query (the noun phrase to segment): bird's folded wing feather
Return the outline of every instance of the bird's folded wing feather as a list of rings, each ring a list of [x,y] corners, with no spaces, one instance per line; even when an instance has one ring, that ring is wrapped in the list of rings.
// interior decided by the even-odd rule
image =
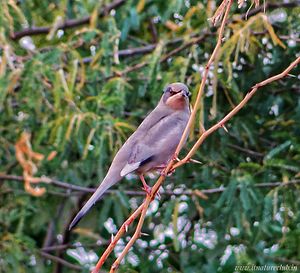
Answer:
[[[132,148],[132,150],[128,160],[126,164],[120,173],[121,176],[125,176],[130,173],[136,170],[153,156],[153,152],[151,148],[143,143],[143,140],[141,140],[135,144]]]
[[[157,126],[169,113],[166,111],[161,111],[156,107],[145,119],[140,125],[134,134],[130,137],[133,144],[131,147],[131,151],[128,160],[123,168],[119,174],[123,177],[132,172],[136,170],[141,166],[142,162],[149,160],[152,156],[152,148],[145,144],[143,140],[145,136],[150,134],[153,127]]]
[[[124,176],[136,170],[141,166],[153,158],[160,153],[161,149],[163,149],[168,145],[173,146],[172,142],[178,142],[177,138],[178,134],[177,135],[176,129],[177,125],[170,115],[167,119],[164,117],[161,118],[149,128],[146,132],[142,133],[137,131],[137,135],[135,137],[136,141],[132,147],[132,150],[127,162],[123,169],[121,171],[121,176]]]

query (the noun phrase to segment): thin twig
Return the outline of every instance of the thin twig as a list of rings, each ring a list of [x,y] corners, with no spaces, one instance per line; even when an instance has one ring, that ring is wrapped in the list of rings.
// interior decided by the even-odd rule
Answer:
[[[141,235],[141,231],[144,221],[148,207],[151,201],[151,198],[148,198],[149,195],[148,195],[145,200],[143,204],[139,207],[142,207],[142,212],[137,226],[134,234],[127,244],[122,252],[116,260],[111,267],[110,272],[111,273],[115,272],[118,268],[121,262],[132,246],[135,242]],[[99,271],[95,271],[92,273],[96,273]],[[104,262],[106,259],[105,257],[105,259]]]
[[[259,152],[255,151],[242,147],[238,146],[239,145],[231,144],[230,143],[226,145],[228,146],[239,151],[241,151],[250,155],[250,156],[259,157],[259,158],[264,157],[264,154]]]
[[[208,31],[204,31],[201,36],[197,37],[193,37],[189,42],[185,43],[182,45],[176,48],[165,55],[160,59],[160,63],[162,63],[166,61],[171,57],[177,54],[183,50],[190,47],[195,44],[197,44],[204,40],[206,37],[210,36],[210,33]]]
[[[109,245],[109,242],[101,239],[101,243],[99,243],[83,244],[78,245],[69,243],[67,244],[62,244],[49,246],[41,248],[40,250],[44,252],[47,252],[59,250],[70,248],[85,247],[97,247],[105,245]]]
[[[89,192],[92,193],[96,190],[92,188],[90,188],[84,187],[60,181],[56,179],[53,179],[46,177],[45,178],[41,177],[40,179],[42,183],[51,184],[52,184],[61,188],[64,188],[73,191]],[[24,181],[24,177],[22,176],[12,175],[4,174],[0,174],[0,180],[7,180]]]
[[[294,179],[287,182],[280,181],[268,182],[257,182],[253,187],[262,188],[271,188],[276,187],[291,186],[296,184],[300,184],[300,179]],[[173,190],[168,190],[160,192],[160,195],[175,196],[180,196],[185,195],[190,196],[194,194],[192,189],[180,190],[177,189],[177,191]],[[0,181],[8,180],[17,181],[23,181],[23,176],[7,175],[0,174]],[[216,187],[218,188],[204,189],[200,190],[205,194],[211,194],[220,193],[226,190],[226,187]],[[80,187],[81,189],[77,189],[75,193],[79,194],[92,193],[97,189],[95,188]],[[146,196],[144,191],[125,190],[124,193],[130,196]],[[65,193],[61,193],[63,197],[68,197],[72,196],[69,190]],[[115,194],[120,190],[109,190],[104,194]],[[75,185],[59,181],[69,186],[70,187],[62,187],[67,188],[73,189]],[[60,187],[61,186],[53,183],[53,187],[54,186]],[[9,193],[13,191],[7,191],[4,193]],[[52,194],[49,190],[46,192]],[[57,194],[58,192],[52,193]]]
[[[233,1],[230,1],[227,7],[220,27],[218,36],[217,43],[209,60],[208,61],[204,71],[200,86],[198,91],[196,100],[190,117],[187,125],[185,129],[179,144],[175,152],[175,156],[178,157],[179,153],[183,146],[188,136],[191,127],[195,120],[196,114],[199,108],[202,96],[206,82],[209,71],[209,69],[215,58],[221,46],[226,22],[232,2]]]
[[[300,1],[298,0],[291,2],[272,3],[268,3],[268,2],[264,5],[262,5],[249,11],[249,12],[243,14],[240,18],[243,20],[244,20],[265,10],[269,9],[286,8],[291,8],[296,7],[300,5]]]
[[[66,202],[66,198],[65,197],[57,207],[55,217],[52,218],[48,225],[48,226],[45,238],[43,244],[43,248],[50,246],[52,244],[54,237],[56,224],[58,221],[62,216],[65,206]]]
[[[117,51],[118,57],[132,57],[138,55],[142,55],[153,52],[157,46],[159,44],[155,43],[152,43],[154,44],[149,44],[144,46],[124,49]],[[207,31],[198,36],[195,34],[191,34],[190,37],[192,40],[189,42],[185,43],[179,47],[175,49],[177,51],[173,53],[172,52],[172,51],[169,53],[171,56],[176,54],[185,49],[195,44],[199,43],[208,36],[214,34]],[[173,46],[179,43],[183,42],[184,38],[176,38],[166,42],[166,46]],[[92,55],[91,57],[87,57],[83,58],[83,63],[90,63],[93,59]],[[166,60],[161,59],[160,62],[164,62]]]
[[[75,265],[63,259],[56,256],[50,254],[43,251],[38,251],[39,254],[45,258],[50,259],[48,260],[56,261],[54,262],[59,263],[74,270],[81,271],[84,269],[81,266]]]

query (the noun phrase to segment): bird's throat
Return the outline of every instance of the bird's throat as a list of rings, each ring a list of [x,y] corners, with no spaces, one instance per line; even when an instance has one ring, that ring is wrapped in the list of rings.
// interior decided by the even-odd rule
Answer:
[[[167,105],[171,108],[175,110],[183,110],[185,108],[186,104],[185,98],[182,95],[178,94],[180,95],[176,95],[169,98],[168,99],[166,102],[166,106]]]

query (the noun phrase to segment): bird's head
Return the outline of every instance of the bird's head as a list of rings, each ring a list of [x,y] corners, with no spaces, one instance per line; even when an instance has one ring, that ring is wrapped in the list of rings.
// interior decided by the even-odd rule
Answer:
[[[164,89],[164,93],[162,97],[162,102],[167,106],[175,110],[184,110],[185,108],[189,109],[189,98],[191,94],[188,89],[188,88],[185,84],[178,82],[167,85]]]

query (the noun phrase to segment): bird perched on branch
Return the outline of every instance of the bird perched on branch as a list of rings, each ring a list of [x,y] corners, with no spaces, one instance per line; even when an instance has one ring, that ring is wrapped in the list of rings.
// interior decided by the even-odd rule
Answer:
[[[190,93],[187,86],[182,83],[173,83],[167,85],[159,102],[155,109],[147,116],[137,129],[128,139],[117,153],[104,179],[95,192],[78,213],[70,224],[69,229],[73,228],[95,203],[104,193],[108,189],[113,185],[120,181],[123,177],[130,173],[134,172],[138,174],[143,184],[145,190],[149,195],[150,187],[145,183],[144,174],[150,171],[158,170],[162,170],[172,158],[178,145],[189,118],[190,117],[189,100]]]

